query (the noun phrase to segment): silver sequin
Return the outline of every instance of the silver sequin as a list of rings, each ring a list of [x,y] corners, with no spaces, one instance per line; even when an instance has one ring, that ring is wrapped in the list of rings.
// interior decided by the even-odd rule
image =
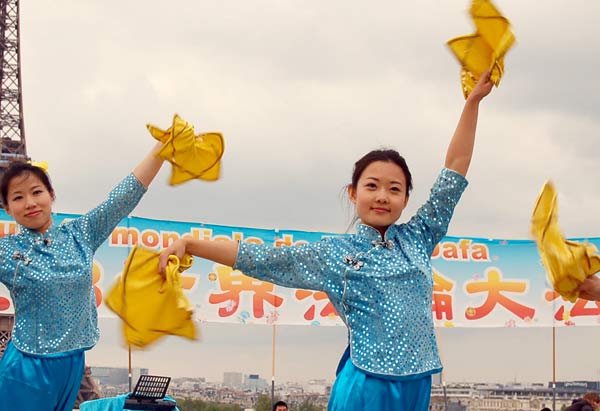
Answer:
[[[108,199],[83,216],[60,225],[52,225],[44,234],[21,227],[20,233],[0,238],[0,281],[9,289],[15,309],[15,322],[12,338],[15,348],[27,353],[41,356],[91,348],[96,344],[99,336],[94,291],[92,285],[92,274],[93,254],[109,235],[117,224],[132,211],[146,191],[142,184],[131,173],[110,193]]]
[[[463,176],[449,169],[443,169],[433,187],[429,199],[407,223],[389,226],[383,239],[377,229],[358,223],[356,235],[329,237],[316,242],[299,246],[274,248],[273,246],[241,243],[234,268],[243,271],[246,275],[288,287],[325,291],[348,328],[352,362],[359,368],[373,374],[400,379],[410,376],[431,374],[440,371],[441,367],[432,318],[432,293],[433,281],[430,258],[435,246],[446,233],[453,211],[468,183]]]

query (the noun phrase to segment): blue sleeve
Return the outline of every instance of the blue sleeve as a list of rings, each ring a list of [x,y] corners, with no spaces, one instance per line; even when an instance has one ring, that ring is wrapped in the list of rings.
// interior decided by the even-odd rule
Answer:
[[[4,284],[6,287],[8,283],[9,274],[8,270],[5,269],[5,265],[4,256],[0,257],[0,283]]]
[[[455,208],[468,183],[464,176],[450,169],[444,168],[438,177],[431,190],[429,199],[420,208],[417,212],[406,225],[406,228],[421,239],[428,251],[428,255],[432,254],[436,245],[443,237],[446,233]]]
[[[269,245],[261,244],[240,243],[237,258],[233,268],[242,272],[246,275],[254,278],[286,287],[312,290],[325,291],[332,289],[334,280],[331,275],[333,262],[331,258],[332,238],[327,238],[316,242],[295,246],[274,247]]]
[[[133,174],[129,174],[126,178],[119,183],[109,194],[107,199],[95,208],[73,222],[88,239],[94,252],[99,247],[110,234],[117,224],[135,208],[146,191],[146,189]]]
[[[4,284],[8,288],[9,283],[12,279],[14,272],[14,263],[10,260],[14,251],[12,245],[8,239],[7,235],[0,240],[0,283]]]

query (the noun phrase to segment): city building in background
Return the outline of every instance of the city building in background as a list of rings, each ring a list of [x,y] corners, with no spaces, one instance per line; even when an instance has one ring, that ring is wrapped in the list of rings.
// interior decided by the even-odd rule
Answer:
[[[259,374],[250,374],[245,377],[243,387],[244,390],[254,392],[264,392],[268,389],[269,385],[265,379],[260,378]]]
[[[129,384],[129,377],[128,368],[124,367],[95,367],[91,366],[91,376],[96,382],[102,386],[120,386]],[[135,385],[141,375],[148,375],[149,373],[148,368],[132,368],[132,380]]]
[[[224,372],[223,377],[223,386],[226,387],[240,389],[242,388],[243,374],[239,372]]]

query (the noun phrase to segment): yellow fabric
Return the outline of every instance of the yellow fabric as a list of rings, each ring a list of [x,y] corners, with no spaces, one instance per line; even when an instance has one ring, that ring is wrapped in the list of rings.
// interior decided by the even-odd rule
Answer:
[[[490,79],[497,87],[504,72],[504,56],[516,40],[511,30],[510,23],[495,7],[489,0],[473,0],[470,11],[476,30],[474,34],[457,37],[448,41],[448,45],[461,64],[461,82],[464,95],[466,99],[474,87],[481,74],[488,70],[491,70]]]
[[[567,300],[574,302],[578,297],[578,288],[585,279],[600,270],[600,259],[594,246],[567,240],[563,237],[557,222],[557,195],[554,185],[550,182],[546,182],[538,199],[532,216],[531,231],[538,246],[542,262],[552,283],[554,290]]]
[[[175,114],[171,126],[166,131],[152,125],[147,125],[148,130],[154,138],[163,143],[163,147],[157,155],[172,164],[172,172],[169,185],[176,185],[192,179],[199,179],[213,181],[219,179],[220,161],[224,151],[224,141],[221,134],[215,132],[195,135],[193,126]]]
[[[192,319],[193,309],[182,289],[180,273],[192,266],[193,258],[186,254],[181,261],[175,256],[170,256],[166,271],[166,278],[160,275],[158,271],[159,252],[135,246],[130,253],[123,273],[109,292],[105,301],[108,307],[118,315],[123,321],[123,333],[128,344],[139,347],[144,347],[165,335],[177,335],[191,339],[197,339],[197,331]]]

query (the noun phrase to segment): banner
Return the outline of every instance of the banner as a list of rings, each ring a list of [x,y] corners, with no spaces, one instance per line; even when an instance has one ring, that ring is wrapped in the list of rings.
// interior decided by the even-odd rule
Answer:
[[[525,240],[499,240],[463,237],[445,237],[437,246],[432,256],[434,279],[432,313],[437,327],[522,327],[596,325],[600,323],[600,303],[580,299],[573,303],[565,301],[550,288],[534,242]],[[228,267],[195,257],[194,265],[183,274],[183,286],[188,297],[195,308],[195,315],[199,321],[244,324],[275,324],[325,326],[344,325],[324,292],[290,289],[253,279]],[[103,303],[103,298],[119,276],[131,248],[137,244],[152,249],[164,248],[177,238],[184,236],[215,241],[226,239],[283,246],[290,246],[318,240],[325,236],[340,235],[331,233],[262,229],[167,221],[131,217],[123,220],[96,253],[93,270],[93,280],[99,315],[105,317],[114,316]],[[0,210],[0,236],[17,233],[18,225]],[[0,313],[13,313],[13,308],[7,288],[0,284]],[[78,215],[58,214],[53,217],[56,224]],[[600,238],[585,239],[598,247]]]

